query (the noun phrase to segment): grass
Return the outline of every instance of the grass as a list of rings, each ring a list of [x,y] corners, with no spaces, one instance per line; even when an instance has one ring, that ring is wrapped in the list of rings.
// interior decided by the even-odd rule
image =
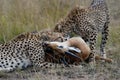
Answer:
[[[88,6],[90,1],[91,0],[0,0],[0,43],[3,43],[8,41],[17,35],[23,32],[37,31],[41,30],[45,28],[53,28],[56,23],[61,19],[59,18],[64,18],[69,11],[71,9],[75,6],[77,5]],[[105,63],[98,63],[95,67],[94,69],[90,67],[89,66],[89,65],[86,66],[81,69],[80,68],[66,69],[57,69],[41,70],[38,72],[32,72],[28,70],[22,71],[15,71],[14,73],[10,73],[6,74],[0,73],[2,76],[7,75],[7,79],[6,77],[0,78],[0,80],[45,80],[69,80],[67,79],[74,80],[79,80],[77,79],[86,80],[119,80],[120,78],[120,68],[119,70],[120,65],[119,60],[120,62],[120,31],[120,10],[119,12],[120,6],[119,7],[120,0],[107,0],[108,5],[109,7],[111,18],[111,22],[109,30],[110,30],[109,34],[109,38],[107,44],[106,49],[108,57],[112,58],[114,61],[114,63],[113,64]],[[100,37],[98,38],[97,47],[100,45]]]
[[[38,30],[38,31],[44,28],[49,28],[53,27],[58,20],[66,15],[67,12],[73,7],[78,4],[78,6],[81,2],[82,5],[86,3],[86,0],[78,3],[79,1],[80,0],[73,1],[65,0],[54,0],[50,1],[46,0],[28,0],[30,1],[22,0],[8,0],[10,1],[4,0],[0,0],[0,32],[0,43],[5,42],[9,40],[15,36],[23,32],[27,32],[31,31]]]

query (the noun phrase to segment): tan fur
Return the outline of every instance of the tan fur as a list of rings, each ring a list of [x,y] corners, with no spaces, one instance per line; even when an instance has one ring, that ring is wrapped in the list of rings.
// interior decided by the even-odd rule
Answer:
[[[112,62],[112,60],[108,58],[104,58],[97,55],[91,55],[90,53],[91,51],[89,47],[84,41],[81,37],[74,37],[72,38],[71,38],[68,40],[64,42],[49,42],[47,43],[47,47],[52,48],[52,49],[54,52],[54,54],[52,55],[46,56],[48,58],[49,56],[49,59],[53,57],[50,57],[54,55],[55,56],[57,57],[54,57],[56,59],[51,59],[51,61],[55,62],[58,58],[58,60],[62,57],[63,57],[69,60],[70,61],[66,63],[70,64],[77,63],[78,65],[81,61],[85,61],[87,59],[92,58],[90,57],[95,58],[96,62],[98,60],[105,60],[107,62]],[[70,56],[66,55],[65,52],[66,51],[68,50],[67,47],[75,47],[80,49],[81,51],[81,53],[71,52],[73,53],[78,56],[80,57],[78,58],[77,58]],[[58,46],[63,46],[66,48],[60,49],[58,48]]]
[[[89,42],[90,47],[91,51],[91,53],[95,54],[93,53],[95,53],[94,49],[95,51],[95,46],[98,34],[99,34],[100,31],[101,33],[101,37],[100,52],[103,57],[106,58],[105,47],[108,37],[109,29],[108,30],[109,18],[109,13],[106,2],[105,0],[92,0],[92,2],[90,6],[85,8],[80,8],[82,7],[77,6],[69,11],[69,12],[66,17],[59,21],[58,22],[55,26],[54,28],[54,32],[59,32],[65,35],[69,35],[67,36],[72,37],[75,35],[81,36],[85,41],[85,42]]]
[[[34,66],[38,66],[42,68],[51,67],[50,65],[52,65],[52,64],[45,61],[45,52],[43,46],[43,42],[46,41],[55,41],[53,40],[59,41],[63,41],[62,39],[63,37],[61,33],[56,33],[52,31],[48,30],[43,30],[39,32],[37,32],[37,31],[25,33],[23,33],[17,36],[8,42],[0,45],[0,71],[4,71],[7,72],[12,71],[18,69],[23,69],[27,68],[27,67],[32,65]]]
[[[70,45],[69,46],[75,47],[80,49],[80,50],[83,52],[78,54],[83,54],[81,56],[83,60],[87,59],[89,56],[91,51],[89,47],[82,38],[78,37],[75,37],[68,40],[68,41]]]
[[[96,61],[100,60],[104,60],[105,62],[109,62],[109,63],[113,62],[113,60],[109,58],[106,58],[96,55],[95,58]]]
[[[81,37],[74,37],[69,39],[70,39],[64,42],[52,42],[50,44],[53,49],[53,50],[58,50],[58,52],[60,52],[60,50],[57,49],[57,47],[59,45],[59,46],[76,47],[76,48],[79,48],[82,51],[82,53],[79,53],[80,55],[79,55],[84,60],[87,59],[90,54],[91,51],[90,50],[89,46],[85,42]],[[63,51],[61,53],[63,53],[65,50],[63,49]],[[82,55],[81,55],[82,54]]]
[[[48,58],[46,59],[49,59],[50,61],[49,62],[51,61],[56,62],[56,59],[59,59],[58,60],[62,57],[64,57],[64,58],[69,60],[69,62],[67,61],[68,64],[73,64],[74,63],[78,64],[82,61],[85,61],[89,56],[91,51],[89,47],[84,41],[81,37],[75,37],[71,38],[68,40],[64,42],[49,42],[47,43],[47,47],[52,48],[52,49],[54,52],[54,54],[45,56]],[[76,58],[65,54],[65,51],[69,50],[67,48],[67,47],[75,47],[80,49],[81,51],[81,53],[72,52],[76,55],[80,57],[78,58]],[[60,49],[58,49],[58,46],[62,46],[66,47],[66,48]],[[53,57],[56,58],[54,59],[50,60],[50,57],[51,59],[52,57],[50,56],[55,56],[57,57]]]

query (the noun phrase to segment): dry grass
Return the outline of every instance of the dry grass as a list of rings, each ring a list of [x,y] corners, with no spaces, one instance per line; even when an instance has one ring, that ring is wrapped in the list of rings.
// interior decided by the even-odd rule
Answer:
[[[38,31],[44,28],[52,28],[59,19],[64,17],[70,9],[77,5],[88,6],[91,0],[0,0],[0,43],[6,42],[15,36],[23,32],[27,32],[36,30]],[[12,73],[0,73],[0,80],[120,80],[120,55],[120,9],[120,0],[107,0],[108,5],[109,7],[111,18],[110,30],[110,34],[106,49],[107,53],[108,56],[114,60],[114,63],[110,64],[111,63],[103,63],[101,62],[97,64],[93,67],[95,68],[90,67],[90,65],[85,64],[83,68],[57,68],[45,70],[41,70],[37,72],[32,69],[33,70],[29,69],[22,71],[16,71]],[[98,39],[98,43],[97,46],[99,45],[100,41],[100,39]]]

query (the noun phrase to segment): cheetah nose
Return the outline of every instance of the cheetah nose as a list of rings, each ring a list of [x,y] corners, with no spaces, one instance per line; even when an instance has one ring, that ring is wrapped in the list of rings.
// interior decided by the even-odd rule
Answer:
[[[65,51],[65,54],[69,55],[73,57],[81,59],[80,58],[80,57],[76,55],[71,52],[67,51]]]

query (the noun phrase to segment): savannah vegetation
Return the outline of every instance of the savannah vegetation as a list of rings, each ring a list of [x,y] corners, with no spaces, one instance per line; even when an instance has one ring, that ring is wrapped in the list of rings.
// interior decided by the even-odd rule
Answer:
[[[17,35],[24,32],[39,31],[46,28],[53,28],[56,23],[62,18],[64,18],[71,9],[77,5],[86,7],[89,6],[89,5],[92,0],[0,0],[0,44],[1,44],[10,40]],[[73,69],[52,69],[44,71],[34,72],[28,71],[30,70],[20,71],[16,71],[11,74],[12,73],[5,74],[1,73],[0,75],[4,77],[1,77],[0,80],[46,80],[81,80],[120,80],[120,0],[106,0],[107,2],[110,13],[109,38],[106,47],[106,52],[108,57],[113,59],[114,61],[112,64],[108,63],[98,63],[94,68],[88,67],[91,65],[88,65],[81,69],[77,68]],[[100,36],[98,37],[97,46],[97,52],[99,50],[100,40]]]

